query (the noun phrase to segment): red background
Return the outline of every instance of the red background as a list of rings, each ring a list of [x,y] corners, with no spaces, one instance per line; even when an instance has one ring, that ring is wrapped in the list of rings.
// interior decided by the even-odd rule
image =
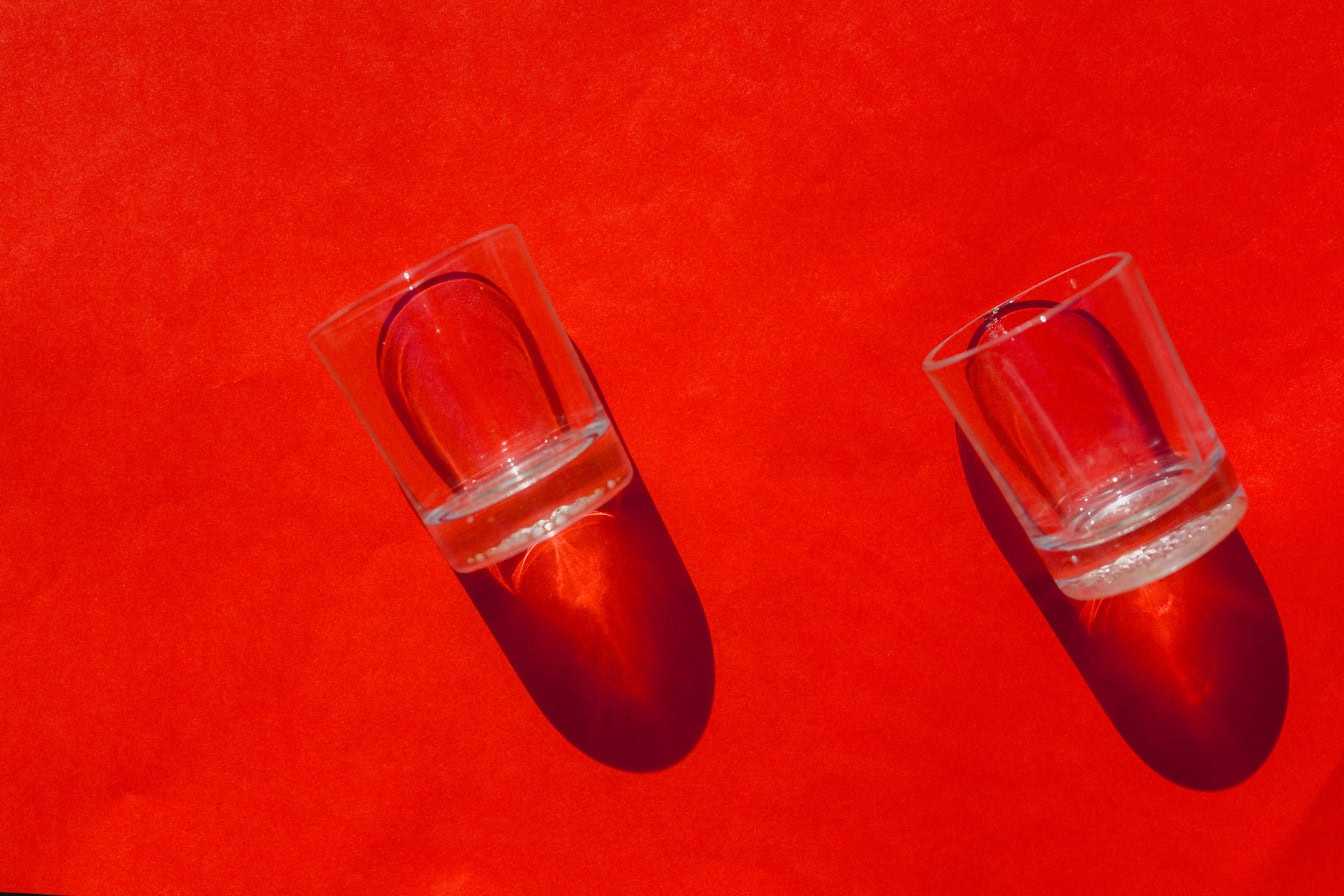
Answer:
[[[0,829],[0,889],[74,893],[648,893],[941,892],[1238,893],[1335,891],[1344,868],[1344,616],[1338,609],[1344,365],[1341,18],[1334,3],[1012,3],[543,3],[9,3],[0,12]],[[963,476],[950,419],[918,368],[931,346],[980,310],[1073,263],[1115,248],[1134,252],[1251,498],[1241,533],[1281,618],[1292,682],[1283,730],[1266,762],[1240,784],[1204,793],[1157,773],[1123,739],[981,521]],[[304,337],[327,314],[443,248],[506,221],[520,226],[557,308],[602,388],[702,606],[713,644],[713,708],[700,741],[667,769],[632,774],[576,748],[549,720],[423,529]]]

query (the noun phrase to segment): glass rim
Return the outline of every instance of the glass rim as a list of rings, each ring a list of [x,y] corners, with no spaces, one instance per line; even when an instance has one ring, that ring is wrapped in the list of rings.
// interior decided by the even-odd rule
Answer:
[[[1121,271],[1133,264],[1133,256],[1127,252],[1120,251],[1100,255],[1074,265],[1045,279],[1001,302],[961,326],[940,342],[926,357],[922,365],[925,372],[930,374],[960,363],[1009,340],[1032,328],[1044,325],[1076,304],[1099,285],[1118,276]],[[944,357],[938,357],[952,340],[972,326],[982,323],[995,312],[1085,268],[1107,260],[1114,262],[1104,272],[1082,284],[1072,286],[1069,294],[1052,307],[1046,309],[1002,333]]]
[[[476,245],[496,238],[510,232],[522,242],[520,229],[514,224],[503,224],[477,234],[437,254],[430,259],[406,269],[356,300],[344,306],[324,319],[309,332],[309,341],[315,345],[321,335],[339,327],[384,301],[411,288],[428,274],[442,267],[456,256]]]

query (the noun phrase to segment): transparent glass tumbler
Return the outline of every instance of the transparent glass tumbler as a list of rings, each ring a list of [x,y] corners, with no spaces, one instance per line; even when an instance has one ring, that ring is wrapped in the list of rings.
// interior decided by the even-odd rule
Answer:
[[[453,568],[466,573],[504,560],[559,532],[618,493],[632,479],[631,463],[547,296],[518,230],[508,225],[481,235],[398,277],[314,329],[309,339],[354,407],[412,505]]]
[[[1187,376],[1131,256],[1119,252],[1082,263],[993,308],[946,339],[926,359],[923,367],[1038,549],[1062,592],[1077,599],[1102,598],[1138,588],[1183,568],[1233,532],[1246,511],[1246,499],[1210,421]]]

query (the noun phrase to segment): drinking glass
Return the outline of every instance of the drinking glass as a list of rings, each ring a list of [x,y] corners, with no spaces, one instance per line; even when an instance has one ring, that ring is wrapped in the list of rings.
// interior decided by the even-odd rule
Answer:
[[[453,568],[466,573],[517,555],[563,529],[616,495],[633,477],[629,459],[548,298],[517,228],[507,225],[481,235],[400,276],[319,325],[309,339],[344,392],[395,475],[405,495]]]
[[[1079,264],[1004,302],[967,324],[935,348],[923,363],[926,372],[1033,541],[1060,589],[1075,599],[1095,599],[1129,591],[1167,576],[1201,556],[1232,532],[1246,511],[1246,499],[1208,416],[1190,382],[1131,255],[1117,252]]]

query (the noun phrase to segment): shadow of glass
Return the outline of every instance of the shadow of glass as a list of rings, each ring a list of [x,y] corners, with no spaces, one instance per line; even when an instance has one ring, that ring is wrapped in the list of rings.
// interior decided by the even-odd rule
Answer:
[[[577,748],[602,763],[625,771],[655,771],[676,764],[694,748],[707,724],[714,693],[714,662],[709,628],[695,588],[636,467],[631,483],[611,501],[525,554],[477,572],[457,576],[539,709],[559,732]]]
[[[1134,591],[1095,601],[1074,601],[1059,591],[1026,534],[960,429],[956,433],[962,468],[977,510],[998,547],[1037,605],[1119,734],[1145,763],[1172,782],[1195,790],[1219,790],[1241,783],[1261,766],[1275,745],[1285,717],[1288,695],[1288,659],[1283,631],[1272,596],[1240,533],[1235,532],[1203,557],[1173,575]]]

